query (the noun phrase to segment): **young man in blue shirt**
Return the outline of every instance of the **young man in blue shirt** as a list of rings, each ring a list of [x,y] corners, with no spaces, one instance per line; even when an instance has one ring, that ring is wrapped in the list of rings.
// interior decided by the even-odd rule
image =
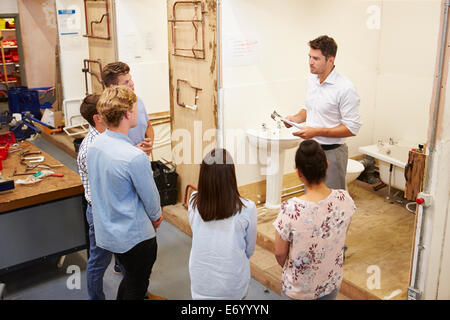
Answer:
[[[154,138],[154,132],[143,101],[138,96],[137,98],[138,118],[136,127],[129,130],[129,137],[135,145],[142,150],[148,155],[151,155]],[[102,70],[102,80],[106,88],[110,88],[119,85],[125,86],[134,91],[134,84],[130,72],[130,68],[126,63],[120,62],[114,62],[106,65]]]
[[[137,97],[131,89],[123,86],[115,86],[104,90],[97,105],[98,112],[108,129],[91,143],[87,156],[87,164],[92,202],[92,210],[97,246],[109,251],[115,253],[125,270],[125,274],[119,287],[117,299],[127,299],[140,300],[146,296],[151,272],[157,253],[156,231],[162,220],[159,194],[153,179],[151,166],[147,155],[141,150],[137,148],[129,137],[129,130],[137,126],[138,116]]]

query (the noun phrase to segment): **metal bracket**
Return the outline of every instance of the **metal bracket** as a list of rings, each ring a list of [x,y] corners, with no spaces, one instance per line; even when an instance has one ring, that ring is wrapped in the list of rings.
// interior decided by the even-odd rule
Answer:
[[[171,24],[172,42],[174,50],[173,51],[173,55],[176,56],[192,58],[202,60],[204,60],[206,55],[205,52],[205,27],[204,14],[208,12],[204,10],[204,3],[201,1],[176,1],[173,6],[173,19],[167,21]],[[180,27],[181,24],[185,24],[187,23],[192,24],[193,28],[195,42],[193,44],[191,48],[177,48],[177,34],[176,29]],[[192,19],[177,19],[176,8],[178,5],[192,6],[194,10],[194,15]],[[201,44],[200,48],[197,48],[199,41],[199,35],[201,35]],[[200,32],[198,24],[201,24],[201,30]],[[199,13],[202,15],[199,18]],[[202,9],[199,11],[199,7]]]
[[[407,300],[419,300],[421,297],[421,293],[417,289],[410,287],[408,287],[407,294]]]
[[[95,39],[111,40],[110,27],[108,0],[84,0],[85,17],[86,27],[86,34],[82,36]],[[102,15],[101,19],[99,20],[94,20],[90,22],[91,28],[91,32],[89,32],[88,28],[87,7],[87,2],[104,2],[105,4],[106,13]],[[104,21],[103,20],[106,16],[107,32],[107,37],[105,37],[93,35],[93,25],[96,24],[100,24]]]

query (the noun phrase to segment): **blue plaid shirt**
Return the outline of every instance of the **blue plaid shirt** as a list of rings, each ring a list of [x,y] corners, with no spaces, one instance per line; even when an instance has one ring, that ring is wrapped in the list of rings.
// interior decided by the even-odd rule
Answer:
[[[77,158],[78,168],[79,174],[81,178],[85,191],[85,197],[88,203],[91,205],[91,195],[89,186],[87,166],[87,152],[89,146],[93,141],[100,133],[93,127],[89,125],[89,132],[83,140],[80,146]]]

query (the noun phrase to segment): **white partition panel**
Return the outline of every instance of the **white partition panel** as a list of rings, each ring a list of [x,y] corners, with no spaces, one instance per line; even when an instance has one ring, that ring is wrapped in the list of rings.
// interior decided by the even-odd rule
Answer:
[[[66,100],[84,98],[86,91],[84,73],[82,72],[84,59],[89,59],[89,50],[87,38],[82,36],[85,32],[85,20],[83,0],[56,0],[56,9],[58,29],[58,37],[60,49],[60,62],[63,92],[63,98]],[[88,84],[90,84],[90,77],[88,77]]]
[[[167,19],[167,9],[165,0],[116,0],[116,15],[117,37],[118,60],[127,63],[130,67],[135,87],[136,94],[143,100],[148,113],[170,111],[169,92],[168,42]]]

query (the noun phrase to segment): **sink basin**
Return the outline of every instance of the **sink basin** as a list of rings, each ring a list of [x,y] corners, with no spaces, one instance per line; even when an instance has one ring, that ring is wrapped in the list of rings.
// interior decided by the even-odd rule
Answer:
[[[276,144],[280,151],[281,150],[289,149],[298,146],[302,139],[296,136],[293,136],[292,133],[299,130],[296,128],[284,128],[280,129],[250,129],[246,132],[249,139],[250,144],[256,147],[262,148],[266,148],[271,145],[274,147]]]
[[[285,150],[298,147],[302,139],[291,134],[299,130],[296,128],[266,129],[250,129],[246,131],[250,145],[266,152],[267,156],[267,164],[263,174],[266,175],[266,199],[265,206],[267,209],[276,210],[280,209],[281,205],[281,196],[284,167],[284,158]]]

